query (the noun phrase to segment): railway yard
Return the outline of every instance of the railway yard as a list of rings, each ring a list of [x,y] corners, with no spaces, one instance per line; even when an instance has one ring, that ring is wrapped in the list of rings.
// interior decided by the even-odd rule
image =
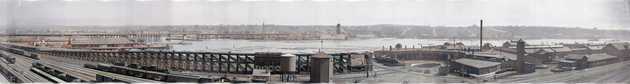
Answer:
[[[161,52],[117,52],[113,53],[108,51],[77,51],[34,49],[22,46],[10,45],[0,45],[2,60],[2,78],[8,82],[21,83],[35,83],[46,82],[59,83],[82,82],[115,82],[138,83],[159,83],[182,82],[202,83],[215,82],[245,83],[254,82],[251,74],[247,74],[248,70],[247,63],[258,61],[254,69],[260,69],[279,70],[269,76],[268,83],[296,82],[308,82],[313,78],[308,76],[318,72],[306,72],[319,65],[313,65],[308,62],[315,62],[314,57],[307,60],[298,58],[298,65],[294,65],[299,72],[292,73],[280,72],[285,69],[272,69],[275,68],[283,68],[283,66],[273,65],[265,65],[266,63],[273,64],[275,60],[268,60],[268,58],[259,58],[252,60],[248,56],[280,55],[280,53],[258,53],[252,54],[226,53],[206,53],[180,52],[181,54],[172,54]],[[414,58],[406,57],[402,54],[395,56],[407,60],[391,60],[383,62],[396,62],[402,64],[389,64],[373,60],[369,58],[358,60],[357,64],[351,64],[351,58],[362,58],[360,54],[332,54],[339,57],[333,57],[330,61],[338,64],[331,64],[330,70],[332,75],[330,82],[335,83],[412,83],[422,82],[443,83],[560,83],[588,83],[592,82],[603,83],[622,83],[629,82],[630,74],[624,72],[630,69],[630,62],[622,59],[618,62],[592,62],[601,64],[587,68],[562,71],[553,71],[563,63],[546,64],[549,68],[536,68],[534,72],[522,73],[502,67],[503,72],[491,72],[495,76],[490,80],[481,78],[477,76],[464,74],[452,71],[443,74],[442,66],[447,65],[455,68],[457,61],[444,62],[439,58],[430,56],[442,56],[448,54],[430,54],[438,51],[426,51]],[[471,56],[477,54],[468,54],[464,52],[439,51],[449,53],[463,54]],[[212,57],[208,58],[204,56],[217,56],[217,61]],[[158,66],[164,61],[167,66]],[[295,76],[290,80],[284,77]],[[479,57],[466,57],[469,58],[484,59]],[[311,66],[304,69],[299,66]],[[31,51],[40,50],[39,54]],[[359,56],[357,57],[344,57],[342,56]],[[406,52],[410,54],[419,52]],[[299,63],[305,63],[305,65],[299,65]],[[421,57],[426,55],[430,57]],[[274,59],[282,59],[278,57]]]

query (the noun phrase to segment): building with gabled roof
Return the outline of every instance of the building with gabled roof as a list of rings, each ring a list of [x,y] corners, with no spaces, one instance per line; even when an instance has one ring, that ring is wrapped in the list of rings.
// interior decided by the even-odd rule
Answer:
[[[592,67],[605,65],[615,63],[620,61],[617,56],[613,56],[606,54],[570,54],[565,57],[565,60],[573,61],[577,62],[576,63],[574,67],[578,67],[579,69],[588,68]]]
[[[602,51],[606,53],[607,54],[620,57],[621,58],[625,58],[623,59],[630,58],[630,43],[624,42],[626,43],[610,43],[606,45],[606,46],[602,48]]]

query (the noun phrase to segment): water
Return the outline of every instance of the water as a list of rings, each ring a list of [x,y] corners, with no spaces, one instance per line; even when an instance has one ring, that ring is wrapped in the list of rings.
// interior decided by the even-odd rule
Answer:
[[[314,53],[320,51],[320,50],[328,53],[351,52],[362,52],[387,48],[391,45],[392,46],[398,43],[402,44],[408,48],[419,48],[423,46],[440,45],[446,42],[461,42],[468,46],[479,46],[479,40],[462,40],[440,39],[409,39],[387,38],[375,38],[373,39],[363,39],[341,40],[324,40],[323,42],[319,40],[288,40],[282,41],[260,40],[233,40],[227,39],[196,41],[184,41],[192,44],[186,45],[174,45],[172,50],[181,51],[218,52],[250,53],[259,52],[273,52],[296,53]],[[548,45],[562,43],[596,43],[600,44],[602,43],[611,42],[611,40],[590,41],[587,39],[537,39],[535,40],[525,40],[528,44],[537,45]],[[484,43],[490,43],[496,46],[501,46],[501,44],[510,40],[484,40]]]

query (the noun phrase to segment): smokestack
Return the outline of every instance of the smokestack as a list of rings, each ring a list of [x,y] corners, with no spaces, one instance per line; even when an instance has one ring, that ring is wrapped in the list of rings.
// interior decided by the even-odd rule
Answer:
[[[516,62],[517,62],[515,66],[517,70],[518,73],[527,73],[527,70],[524,70],[528,67],[525,67],[525,61],[524,57],[526,53],[525,49],[526,43],[521,39],[520,38],[517,42],[516,48],[517,52],[517,57]]]
[[[480,51],[480,53],[483,46],[483,20],[480,20],[480,37],[479,35],[480,39],[480,46],[479,44]]]
[[[341,34],[341,26],[342,25],[338,24],[336,26],[336,34]]]

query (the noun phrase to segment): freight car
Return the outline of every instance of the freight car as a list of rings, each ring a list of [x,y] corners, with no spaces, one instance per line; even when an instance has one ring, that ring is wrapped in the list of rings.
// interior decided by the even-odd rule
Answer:
[[[26,51],[21,50],[17,49],[9,48],[5,50],[11,53],[27,57],[35,60],[39,60],[39,58],[37,54]]]
[[[13,57],[9,55],[5,52],[0,52],[0,57],[7,61],[8,63],[6,64],[14,64],[16,59]]]
[[[77,78],[67,74],[63,72],[42,64],[38,61],[33,61],[31,71],[32,71],[41,76],[55,83],[75,82],[81,82],[84,81]]]
[[[87,68],[103,71],[113,73],[126,75],[141,78],[159,81],[168,82],[193,82],[200,83],[215,82],[221,79],[222,78],[212,78],[204,77],[189,75],[184,75],[168,73],[168,71],[166,70],[158,70],[159,72],[152,70],[146,70],[144,69],[149,69],[151,68],[146,68],[140,67],[140,69],[121,66],[105,64],[96,64],[98,65],[85,64],[84,67]],[[227,79],[222,79],[225,80]]]

